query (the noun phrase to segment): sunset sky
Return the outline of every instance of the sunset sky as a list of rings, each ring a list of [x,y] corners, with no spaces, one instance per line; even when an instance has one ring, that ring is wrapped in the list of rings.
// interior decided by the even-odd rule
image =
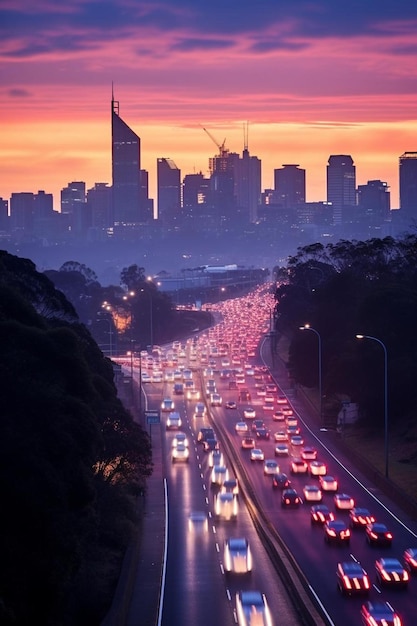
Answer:
[[[273,170],[285,163],[296,163],[306,170],[307,201],[326,200],[326,165],[330,154],[351,154],[356,165],[357,185],[378,178],[391,185],[391,208],[398,208],[398,158],[404,151],[417,151],[417,0],[351,0],[345,3],[329,0],[76,0],[61,3],[55,0],[2,0],[0,11],[0,198],[9,199],[12,192],[44,190],[54,194],[54,207],[59,210],[60,190],[73,180],[84,180],[89,188],[96,182],[111,182],[110,104],[113,81],[115,98],[120,102],[120,115],[142,139],[142,167],[150,172],[150,195],[156,198],[156,158],[171,157],[184,174],[201,171],[208,175],[208,161],[218,150],[203,128],[232,151],[241,153],[244,144],[243,123],[249,122],[249,151],[262,160],[263,187],[273,187]]]

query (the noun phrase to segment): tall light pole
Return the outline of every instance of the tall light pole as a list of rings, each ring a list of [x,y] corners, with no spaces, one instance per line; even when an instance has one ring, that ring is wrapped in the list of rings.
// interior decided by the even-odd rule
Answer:
[[[384,343],[379,339],[373,336],[358,334],[356,336],[357,339],[367,339],[372,340],[376,342],[383,348],[384,354],[384,438],[385,442],[384,445],[385,467],[385,477],[389,479],[389,469],[388,446],[388,360],[387,349]]]
[[[152,354],[153,346],[153,300],[152,296],[151,291],[148,292],[144,289],[139,290],[144,293],[148,293],[149,298],[150,310],[149,314],[150,316],[150,346],[151,352]],[[150,280],[149,276],[148,278],[148,282]]]
[[[308,330],[312,332],[317,336],[318,340],[318,365],[319,387],[319,411],[320,421],[322,421],[322,362],[322,356],[321,337],[319,332],[308,324],[304,324],[306,325],[300,327],[300,330]]]

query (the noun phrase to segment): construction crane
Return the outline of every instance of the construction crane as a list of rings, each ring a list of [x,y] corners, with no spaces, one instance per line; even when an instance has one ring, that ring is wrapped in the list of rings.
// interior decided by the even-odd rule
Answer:
[[[222,144],[219,144],[218,142],[213,136],[206,128],[202,126],[203,129],[206,133],[216,145],[219,151],[219,156],[221,157],[225,157],[228,153],[229,151],[225,146],[226,139],[224,139]]]

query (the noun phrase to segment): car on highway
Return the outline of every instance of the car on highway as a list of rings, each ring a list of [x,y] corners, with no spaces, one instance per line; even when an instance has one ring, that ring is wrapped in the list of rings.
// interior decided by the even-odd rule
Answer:
[[[338,493],[334,495],[334,500],[335,508],[339,510],[350,510],[354,507],[355,503],[353,498],[349,495],[344,493]]]
[[[299,426],[297,425],[291,425],[286,427],[286,431],[289,437],[295,436],[296,435],[300,435],[301,430]]]
[[[203,449],[205,452],[209,452],[220,449],[219,448],[219,444],[218,440],[214,437],[212,438],[207,438],[203,443]]]
[[[235,430],[238,434],[247,433],[249,429],[248,424],[245,422],[240,421],[235,424]]]
[[[417,548],[408,548],[403,552],[403,557],[404,565],[408,572],[412,574],[417,574]]]
[[[245,407],[243,411],[244,418],[247,419],[255,419],[256,417],[256,412],[254,407]]]
[[[285,432],[287,431],[276,431],[274,434],[274,438],[275,442],[289,441],[288,440],[289,438],[287,433]]]
[[[179,413],[175,412],[171,412],[168,416],[167,418],[166,425],[166,429],[169,430],[179,429],[182,425],[182,421]]]
[[[301,450],[301,458],[305,460],[311,461],[316,460],[317,456],[317,451],[314,447],[310,446],[303,446]]]
[[[251,428],[254,433],[258,428],[263,428],[265,427],[265,423],[263,419],[257,419],[253,420]]]
[[[321,502],[322,500],[322,493],[320,489],[317,485],[305,485],[303,488],[304,501],[307,502]]]
[[[205,417],[207,413],[206,405],[202,402],[197,402],[194,409],[194,417],[196,418]]]
[[[285,395],[281,394],[280,393],[277,397],[277,404],[284,405],[286,405],[288,402],[287,398]]]
[[[216,438],[215,435],[213,428],[209,427],[204,427],[199,430],[197,437],[197,442],[202,443],[207,439],[212,438]]]
[[[239,537],[226,539],[224,544],[223,563],[223,568],[226,573],[245,574],[249,574],[252,570],[252,555],[249,541],[245,538]]]
[[[244,438],[243,436],[241,443],[241,447],[244,449],[251,449],[255,448],[255,441],[254,437],[249,436],[245,436]]]
[[[164,398],[161,403],[161,411],[163,412],[167,412],[174,411],[175,407],[175,405],[174,401],[170,398]]]
[[[372,546],[376,545],[390,547],[392,543],[393,537],[392,533],[385,524],[377,522],[365,525],[366,540],[368,544]]]
[[[376,577],[377,583],[381,586],[389,586],[407,588],[409,581],[409,573],[398,559],[394,558],[378,558],[375,563]]]
[[[272,459],[268,459],[264,461],[263,471],[264,475],[271,475],[278,474],[280,470],[278,463],[274,460]]]
[[[318,461],[311,461],[309,465],[309,470],[310,476],[325,476],[327,473],[327,467],[324,462]]]
[[[350,511],[349,515],[350,525],[352,529],[358,528],[359,529],[363,528],[364,529],[367,524],[375,523],[375,517],[371,514],[367,508],[359,507],[353,507]]]
[[[283,412],[285,416],[292,416],[293,414],[293,410],[291,406],[287,404],[285,405],[281,405],[281,409]]]
[[[264,452],[259,448],[253,448],[250,453],[250,460],[254,462],[257,461],[264,461]]]
[[[171,445],[172,447],[176,447],[178,444],[182,444],[188,447],[189,445],[188,437],[187,436],[184,432],[180,431],[175,434]]]
[[[369,601],[361,606],[361,617],[363,626],[402,626],[403,623],[399,615],[388,602],[374,601]]]
[[[171,453],[171,457],[172,463],[179,461],[189,462],[189,448],[182,443],[178,443],[175,447],[172,447]]]
[[[239,493],[239,486],[237,478],[228,478],[228,479],[224,481],[221,487],[221,492],[224,493],[232,493],[232,494],[237,496]]]
[[[274,412],[272,417],[273,421],[279,422],[283,422],[285,421],[285,417],[284,413],[280,410],[278,410]]]
[[[275,447],[274,454],[275,452],[275,456],[288,456],[289,454],[289,449],[288,444],[284,443],[278,443]]]
[[[270,438],[270,430],[266,428],[257,428],[256,431],[256,438],[259,440],[269,440]]]
[[[291,461],[290,468],[290,472],[293,474],[306,474],[308,470],[308,466],[307,462],[299,458],[295,458]]]
[[[302,500],[296,490],[290,487],[283,490],[281,498],[281,507],[285,508],[289,507],[293,507],[298,508],[302,504]]]
[[[195,534],[202,534],[208,532],[208,521],[207,514],[203,511],[190,511],[188,518],[188,525],[189,531]]]
[[[283,473],[278,473],[273,476],[272,481],[272,485],[273,489],[285,489],[290,487],[291,483],[290,479],[288,478],[287,474]]]
[[[229,478],[229,473],[227,467],[223,465],[218,466],[213,466],[211,474],[211,483],[214,487],[214,485],[222,486],[225,481]]]
[[[217,519],[232,520],[236,520],[238,513],[238,500],[236,496],[229,492],[221,492],[216,494],[214,498],[214,514]]]
[[[190,400],[199,400],[200,398],[200,392],[198,389],[194,388],[191,388],[187,390],[186,395],[187,399]]]
[[[336,519],[326,521],[324,525],[324,539],[326,543],[331,544],[333,543],[338,544],[342,544],[344,543],[349,544],[351,535],[350,530],[347,524],[344,520]]]
[[[325,523],[325,522],[334,520],[334,514],[330,510],[327,505],[320,504],[318,505],[313,505],[310,510],[311,525],[319,524],[321,525]]]
[[[212,393],[210,396],[210,403],[212,407],[220,407],[222,404],[222,396],[218,393]]]
[[[294,435],[290,436],[290,443],[293,447],[297,447],[303,446],[304,442],[304,440],[302,436],[300,435]]]
[[[266,596],[259,591],[251,590],[241,590],[236,595],[236,611],[237,621],[239,626],[273,626],[272,618]]]
[[[209,458],[209,467],[213,468],[215,466],[220,465],[224,465],[224,457],[222,452],[218,449],[215,449],[210,451]]]
[[[352,560],[338,563],[336,572],[338,589],[341,593],[346,595],[361,594],[369,594],[370,588],[371,586],[369,577],[366,571],[362,567],[359,562]]]
[[[225,403],[225,408],[230,410],[234,410],[237,409],[237,403],[234,401],[233,401],[230,400]]]
[[[338,483],[336,479],[332,476],[328,475],[323,475],[325,476],[319,476],[319,483],[322,490],[322,491],[331,492],[336,492],[338,488]]]

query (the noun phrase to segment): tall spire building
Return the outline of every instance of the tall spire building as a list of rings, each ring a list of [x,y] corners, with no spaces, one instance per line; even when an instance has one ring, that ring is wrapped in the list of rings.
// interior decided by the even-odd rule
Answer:
[[[128,225],[143,222],[141,211],[141,142],[139,137],[122,119],[119,114],[119,102],[115,100],[112,92],[111,111],[112,133],[112,202],[113,220],[115,225]]]

